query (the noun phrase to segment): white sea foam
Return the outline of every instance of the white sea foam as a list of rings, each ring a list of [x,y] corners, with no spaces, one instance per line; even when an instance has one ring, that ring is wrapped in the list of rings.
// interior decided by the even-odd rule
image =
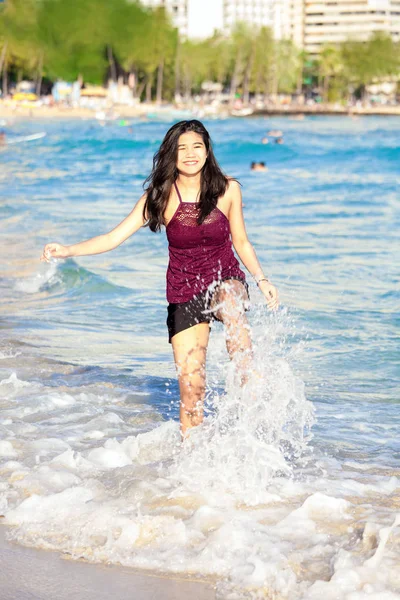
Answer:
[[[10,390],[14,390],[17,391],[21,388],[25,387],[29,387],[31,384],[28,382],[21,380],[17,377],[17,375],[14,371],[9,377],[4,379],[0,381],[0,386],[7,386]],[[4,390],[3,388],[3,393],[8,393]]]
[[[21,352],[9,347],[10,348],[5,347],[0,350],[0,360],[4,360],[8,359],[15,358],[21,354]]]
[[[23,292],[29,294],[35,294],[56,276],[57,270],[57,260],[53,259],[51,263],[41,266],[39,272],[38,272],[31,276],[21,280],[17,280],[15,284],[15,290]]]
[[[6,440],[0,440],[0,457],[14,458],[18,456],[18,455],[11,442]]]
[[[397,477],[373,477],[363,482],[364,473],[353,460],[347,478],[329,479],[340,464],[332,458],[314,455],[308,445],[308,429],[313,419],[313,408],[305,398],[303,382],[293,372],[288,361],[271,344],[271,331],[267,348],[256,335],[254,375],[244,389],[236,386],[234,364],[229,371],[225,391],[210,396],[211,407],[203,425],[194,430],[182,446],[177,422],[163,422],[149,430],[147,423],[136,435],[128,434],[124,413],[110,411],[111,397],[90,393],[62,392],[32,385],[12,375],[1,381],[13,403],[2,427],[15,436],[15,420],[40,416],[42,432],[27,428],[24,439],[7,439],[1,473],[8,474],[0,491],[0,506],[7,523],[13,526],[11,536],[20,542],[58,550],[94,561],[117,562],[127,566],[173,572],[199,573],[218,576],[217,598],[311,600],[330,599],[351,600],[366,600],[383,593],[391,600],[399,600],[397,575],[399,526],[383,503],[377,523],[369,519],[377,516],[370,503],[397,493]],[[30,398],[31,412],[19,412],[24,399]],[[63,432],[62,440],[51,435],[51,431]]]
[[[348,538],[348,531],[358,527],[354,512],[355,508],[350,501],[311,492],[309,484],[303,484],[303,496],[307,498],[297,507],[300,497],[288,497],[281,491],[281,498],[246,511],[226,493],[214,503],[205,490],[199,489],[196,493],[178,492],[165,473],[146,472],[147,478],[136,467],[123,468],[113,476],[114,486],[82,470],[80,478],[69,480],[65,473],[56,475],[50,468],[40,467],[36,481],[42,481],[41,495],[34,493],[6,514],[6,522],[16,526],[12,536],[26,543],[41,544],[48,548],[55,548],[96,561],[116,561],[128,566],[163,569],[173,572],[199,572],[218,575],[226,581],[218,583],[218,598],[270,598],[277,594],[282,598],[316,600],[322,598],[349,600],[355,592],[363,600],[380,591],[397,600],[399,596],[385,588],[396,585],[396,573],[393,569],[395,537],[388,553],[387,547],[398,526],[399,520],[385,527],[379,525],[364,527],[364,537]],[[162,446],[170,433],[162,426],[153,431],[149,434],[154,445]],[[305,568],[309,574],[305,580],[302,575]],[[66,488],[58,493],[56,487]]]
[[[12,372],[9,376],[1,380],[0,381],[0,399],[4,399],[9,402],[16,398],[20,396],[24,396],[25,394],[29,394],[32,390],[40,388],[40,385],[31,383],[18,378],[16,372]],[[2,414],[5,415],[8,413],[3,410]],[[13,414],[12,412],[9,414]]]

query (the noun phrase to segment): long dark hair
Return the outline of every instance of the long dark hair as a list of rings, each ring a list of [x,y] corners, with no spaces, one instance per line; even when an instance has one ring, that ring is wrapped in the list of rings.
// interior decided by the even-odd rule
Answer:
[[[209,133],[199,120],[179,121],[169,129],[153,159],[153,169],[144,184],[147,195],[143,213],[146,223],[152,231],[159,231],[164,223],[164,214],[173,184],[176,180],[179,173],[176,167],[178,152],[178,141],[180,136],[187,132],[194,132],[201,135],[207,151],[207,158],[201,173],[198,224],[203,223],[205,219],[217,205],[218,200],[225,192],[230,180],[224,175],[215,158]]]

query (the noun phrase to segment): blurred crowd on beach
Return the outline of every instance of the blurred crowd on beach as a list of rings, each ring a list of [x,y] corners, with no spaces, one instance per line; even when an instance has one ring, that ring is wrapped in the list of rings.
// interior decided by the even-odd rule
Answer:
[[[100,120],[113,120],[123,116],[131,117],[138,116],[166,115],[178,118],[212,118],[243,117],[264,114],[291,114],[301,118],[305,114],[344,114],[348,113],[371,114],[400,114],[400,104],[393,102],[376,101],[377,96],[371,93],[362,100],[348,102],[345,106],[341,103],[324,102],[318,94],[312,94],[307,97],[303,94],[252,95],[246,103],[238,93],[233,97],[219,86],[210,82],[205,82],[200,93],[186,98],[177,93],[173,102],[142,102],[132,93],[132,84],[121,77],[116,81],[110,80],[106,86],[94,85],[86,85],[79,79],[73,82],[58,80],[40,95],[35,92],[35,82],[24,80],[11,87],[5,97],[0,97],[0,117],[14,116],[80,116],[95,117]],[[390,97],[389,83],[385,89],[385,97]],[[371,91],[379,92],[384,84]]]

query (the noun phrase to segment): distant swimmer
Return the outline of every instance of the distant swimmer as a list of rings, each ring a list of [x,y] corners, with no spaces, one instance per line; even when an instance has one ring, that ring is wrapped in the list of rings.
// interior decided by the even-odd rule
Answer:
[[[0,146],[6,144],[6,135],[4,131],[0,131]]]
[[[279,137],[275,139],[275,143],[278,144],[284,144],[284,140],[283,137]]]
[[[266,136],[262,138],[262,144],[268,144],[269,142],[268,136],[267,138]]]
[[[283,136],[283,132],[280,130],[270,130],[267,134],[268,136],[273,137],[281,137]]]
[[[268,171],[268,169],[265,164],[265,162],[252,162],[250,166],[251,170],[254,171],[264,172]]]

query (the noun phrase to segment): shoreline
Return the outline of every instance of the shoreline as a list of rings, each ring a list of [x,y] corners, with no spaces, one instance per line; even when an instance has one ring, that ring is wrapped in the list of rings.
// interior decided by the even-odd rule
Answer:
[[[255,110],[250,114],[241,114],[228,115],[232,118],[250,118],[274,116],[284,116],[302,118],[306,116],[347,116],[351,117],[370,116],[400,116],[400,105],[396,106],[362,107],[306,106],[300,105],[296,106],[273,106]],[[54,119],[77,118],[85,120],[96,119],[96,112],[106,110],[101,108],[93,109],[78,107],[73,108],[62,106],[29,106],[23,105],[9,106],[0,100],[0,119],[15,119],[19,118],[26,119]],[[170,106],[149,105],[144,103],[133,106],[116,105],[110,109],[118,115],[115,119],[144,118],[151,113],[152,117],[159,115],[160,117],[168,115],[179,117],[180,113],[191,113],[189,108],[177,108]],[[201,114],[201,119],[227,117],[227,107],[221,107],[221,111],[210,114]],[[193,111],[193,118],[196,118],[196,111]]]
[[[317,105],[316,107],[300,106],[292,106],[284,108],[280,107],[274,107],[256,110],[252,113],[251,117],[266,116],[294,116],[298,115],[311,116],[361,116],[400,116],[400,106],[360,107],[329,107]]]
[[[115,600],[125,600],[131,597],[137,600],[184,600],[191,597],[197,600],[215,600],[215,592],[213,584],[177,576],[169,577],[160,573],[141,571],[122,566],[94,563],[81,560],[73,560],[59,552],[28,547],[7,541],[5,537],[7,526],[0,524],[0,591],[1,600],[55,600],[107,600],[111,597]]]

